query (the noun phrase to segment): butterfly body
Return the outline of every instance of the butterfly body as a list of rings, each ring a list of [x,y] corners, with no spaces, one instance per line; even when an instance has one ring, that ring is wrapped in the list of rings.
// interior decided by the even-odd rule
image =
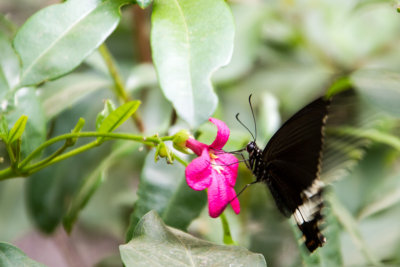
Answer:
[[[319,177],[321,156],[323,143],[324,127],[328,111],[329,100],[319,98],[303,108],[282,125],[268,143],[264,150],[260,149],[253,140],[245,147],[249,155],[247,165],[256,177],[256,182],[264,182],[269,188],[277,206],[281,213],[287,217],[293,216],[304,237],[306,246],[310,252],[323,245],[326,241],[320,230],[323,217],[321,211],[323,207],[323,184]]]

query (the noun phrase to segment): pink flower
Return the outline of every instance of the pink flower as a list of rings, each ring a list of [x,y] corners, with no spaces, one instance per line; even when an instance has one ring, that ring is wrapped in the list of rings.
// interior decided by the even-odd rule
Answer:
[[[185,172],[188,185],[193,189],[199,191],[208,188],[207,192],[209,204],[209,213],[211,217],[216,218],[222,213],[226,206],[230,203],[236,214],[240,213],[240,205],[235,192],[234,187],[236,180],[238,168],[238,161],[236,157],[228,153],[224,153],[220,151],[226,143],[231,132],[224,122],[214,118],[210,118],[209,121],[216,125],[218,130],[216,138],[210,146],[191,138],[186,141],[186,146],[199,156],[188,165]]]

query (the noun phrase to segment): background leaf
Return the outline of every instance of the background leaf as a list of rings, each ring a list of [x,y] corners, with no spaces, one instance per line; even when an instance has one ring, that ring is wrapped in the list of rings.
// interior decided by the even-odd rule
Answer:
[[[383,70],[375,69],[377,70],[369,69],[364,70],[360,70],[356,72],[352,75],[352,79],[355,85],[358,89],[361,94],[370,102],[374,103],[374,105],[386,111],[390,114],[395,116],[400,117],[399,105],[400,101],[400,75],[397,73]]]
[[[73,73],[54,81],[48,82],[39,88],[39,96],[40,100],[43,104],[43,108],[45,112],[45,117],[49,120],[54,118],[62,112],[73,107],[76,104],[87,96],[93,93],[98,93],[111,85],[111,82],[103,77],[89,72],[84,72],[82,73]]]
[[[0,266],[7,267],[21,266],[32,267],[44,267],[44,265],[34,261],[26,256],[21,250],[10,244],[0,242]]]
[[[155,211],[151,211],[142,218],[135,230],[134,237],[129,243],[120,246],[121,257],[126,266],[152,266],[156,265],[165,266],[227,266],[231,265],[260,267],[266,265],[263,255],[250,253],[247,249],[236,246],[222,246],[198,239],[188,234],[176,229],[165,226],[161,219]]]
[[[0,99],[4,98],[6,93],[17,85],[19,81],[19,63],[18,58],[13,49],[11,45],[11,40],[0,30]]]
[[[119,8],[122,4],[127,2],[127,0],[119,0],[115,1],[109,0],[104,1],[90,0],[84,2],[77,0],[71,0],[64,3],[48,7],[40,11],[30,18],[20,29],[14,39],[14,46],[22,61],[21,85],[30,85],[37,84],[44,81],[54,79],[69,72],[75,68],[103,42],[112,33],[119,22],[120,18],[120,13]],[[40,32],[40,38],[36,35]]]
[[[206,0],[202,1],[188,0],[158,0],[154,2],[152,16],[151,42],[153,59],[158,75],[161,87],[168,100],[172,102],[179,116],[185,120],[192,126],[197,126],[208,119],[215,110],[217,103],[217,97],[214,92],[211,84],[210,77],[215,70],[229,62],[232,53],[234,28],[232,15],[224,0]]]

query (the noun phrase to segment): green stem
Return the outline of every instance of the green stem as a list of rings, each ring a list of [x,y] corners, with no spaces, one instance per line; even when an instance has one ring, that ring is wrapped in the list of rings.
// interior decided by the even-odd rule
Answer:
[[[50,160],[46,160],[46,159],[40,162],[31,165],[26,167],[27,168],[21,170],[25,173],[29,176],[29,175],[38,171],[48,166],[68,158],[74,156],[78,154],[86,151],[97,146],[99,146],[98,145],[97,141],[94,141],[75,149],[68,152],[62,155],[56,157]]]
[[[38,147],[30,154],[17,166],[12,166],[0,171],[0,181],[22,175],[27,176],[50,165],[85,151],[99,145],[97,140],[83,146],[70,151],[62,155],[59,155],[70,145],[66,144],[48,157],[38,162],[31,165],[28,165],[31,160],[35,158],[38,154],[51,145],[60,141],[66,141],[72,138],[86,137],[90,137],[94,138],[99,137],[105,137],[105,140],[116,139],[130,140],[142,143],[149,146],[157,145],[159,142],[172,141],[174,137],[172,136],[158,137],[154,136],[146,137],[136,135],[121,133],[111,133],[89,132],[78,132],[76,133],[70,133],[58,136],[45,142]],[[10,147],[8,151],[13,158],[13,154]]]
[[[11,145],[7,143],[6,146],[7,153],[8,153],[11,164],[12,167],[13,165],[13,167],[16,165],[16,161],[13,150],[12,151]]]
[[[129,101],[129,97],[124,88],[121,76],[120,76],[113,58],[110,52],[105,44],[103,43],[98,49],[105,62],[111,76],[114,82],[115,91],[118,97],[124,101],[125,103]]]
[[[175,154],[174,153],[174,158],[184,166],[187,167],[188,165],[188,163],[184,160],[180,158],[180,157]]]
[[[236,245],[236,244],[233,239],[231,235],[229,224],[224,212],[220,216],[223,229],[223,240],[224,244],[229,245]]]
[[[135,135],[120,133],[111,133],[89,132],[80,132],[78,133],[70,133],[61,135],[51,139],[43,143],[38,147],[21,162],[18,167],[21,168],[27,164],[42,151],[49,146],[60,141],[65,140],[70,138],[89,137],[105,137],[109,139],[121,139],[135,141],[140,142],[147,145],[158,144],[160,138],[152,137],[144,137],[139,135]],[[172,140],[173,138],[171,135],[166,137],[162,137],[161,140],[166,141]]]
[[[130,101],[131,101],[130,97],[126,91],[125,87],[114,60],[110,52],[105,44],[103,43],[98,49],[100,53],[104,60],[110,74],[114,82],[114,89],[116,94],[121,101],[122,103],[126,103]],[[141,119],[137,114],[136,111],[132,116],[133,119],[135,124],[139,130],[140,132],[144,132],[144,128],[143,123]]]
[[[61,148],[57,149],[57,151],[56,151],[48,157],[41,161],[37,163],[33,164],[29,166],[30,169],[34,169],[37,166],[39,166],[46,163],[51,161],[53,159],[60,155],[69,147],[68,142],[68,138],[67,140]],[[23,173],[23,166],[20,166],[20,167],[22,170]]]

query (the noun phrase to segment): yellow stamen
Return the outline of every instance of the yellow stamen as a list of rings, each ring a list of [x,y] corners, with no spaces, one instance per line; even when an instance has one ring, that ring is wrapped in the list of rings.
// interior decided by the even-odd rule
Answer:
[[[215,160],[216,159],[219,157],[217,156],[211,152],[209,152],[209,155],[211,160],[210,160],[212,168],[218,172],[220,175],[221,173],[221,171],[224,170],[223,166],[218,165]]]

